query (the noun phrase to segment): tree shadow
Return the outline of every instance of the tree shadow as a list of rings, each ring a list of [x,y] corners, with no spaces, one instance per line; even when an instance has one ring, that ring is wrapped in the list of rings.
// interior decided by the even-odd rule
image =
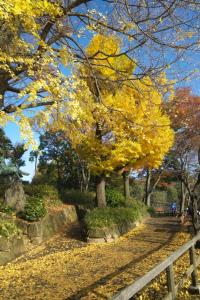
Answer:
[[[150,255],[158,251],[164,247],[164,246],[168,245],[175,235],[176,232],[172,232],[167,241],[164,242],[160,245],[154,248],[134,259],[130,262],[120,267],[115,271],[101,278],[93,283],[78,291],[72,295],[64,299],[67,300],[75,300],[80,299],[83,297],[87,296],[87,294],[91,292],[95,294],[97,296],[101,296],[102,299],[106,299],[108,298],[104,295],[94,290],[101,286],[105,285],[111,280],[125,271],[129,272],[129,268],[130,269],[136,264]],[[119,290],[121,289],[117,290],[116,289],[116,294]],[[132,269],[130,271],[132,274]],[[138,273],[138,278],[140,277]]]

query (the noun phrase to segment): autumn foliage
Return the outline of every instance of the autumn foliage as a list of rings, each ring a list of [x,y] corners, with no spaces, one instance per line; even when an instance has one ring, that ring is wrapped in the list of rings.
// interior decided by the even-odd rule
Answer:
[[[125,55],[120,56],[120,41],[114,37],[110,37],[98,35],[93,38],[87,49],[88,56],[93,57],[92,63],[80,69],[83,80],[76,92],[76,96],[68,103],[67,109],[63,108],[62,115],[55,121],[54,125],[60,126],[70,140],[73,146],[83,159],[87,161],[90,168],[96,174],[109,173],[126,166],[135,168],[135,169],[147,166],[154,167],[158,167],[164,156],[171,146],[173,142],[173,132],[170,128],[170,122],[168,116],[161,110],[162,96],[149,77],[144,77],[143,79],[125,83],[121,80],[123,71],[128,78],[134,71],[134,63]],[[118,79],[112,85],[107,80],[108,77]],[[112,57],[112,53],[119,54],[117,57]],[[164,77],[159,80],[166,81]]]

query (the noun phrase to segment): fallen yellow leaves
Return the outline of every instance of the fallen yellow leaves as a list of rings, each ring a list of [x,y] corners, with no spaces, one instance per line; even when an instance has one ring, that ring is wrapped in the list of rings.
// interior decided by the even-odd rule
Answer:
[[[67,247],[73,241],[63,236],[53,240],[33,250],[23,257],[3,267],[0,267],[0,300],[10,300],[19,299],[26,300],[30,299],[39,300],[53,299],[57,300],[66,299],[108,299],[120,289],[128,285],[147,272],[158,263],[169,255],[189,239],[189,233],[180,233],[173,230],[175,224],[171,224],[168,218],[150,220],[145,224],[130,232],[113,243],[107,244],[95,244],[87,245],[81,242],[72,249]],[[160,292],[160,283],[165,284],[165,278],[161,277],[160,282],[155,282],[151,293]],[[151,299],[142,294],[140,299]],[[154,299],[163,299],[161,298],[151,298]]]

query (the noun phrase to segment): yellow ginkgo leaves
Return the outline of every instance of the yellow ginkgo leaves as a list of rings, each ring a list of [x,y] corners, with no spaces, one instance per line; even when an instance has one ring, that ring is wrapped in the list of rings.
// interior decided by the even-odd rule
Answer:
[[[74,96],[63,109],[59,117],[59,124],[74,148],[79,154],[81,158],[85,160],[92,171],[96,174],[106,174],[127,166],[131,168],[154,167],[158,167],[161,163],[164,156],[172,145],[174,135],[170,125],[169,119],[161,110],[162,96],[158,89],[148,76],[140,80],[121,80],[131,76],[134,68],[133,62],[125,55],[120,55],[120,42],[117,37],[97,35],[92,40],[87,48],[88,59],[90,63],[86,66],[80,68],[80,72],[83,77],[82,84],[78,85]],[[122,75],[122,70],[126,69],[126,73],[124,77]],[[159,81],[166,81],[165,75]],[[117,80],[113,83],[114,78]]]

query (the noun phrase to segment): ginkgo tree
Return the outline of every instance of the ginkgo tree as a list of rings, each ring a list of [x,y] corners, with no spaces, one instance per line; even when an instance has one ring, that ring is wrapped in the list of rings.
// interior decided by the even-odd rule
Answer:
[[[71,97],[71,91],[76,88],[79,77],[74,80],[70,78],[73,67],[80,63],[84,65],[95,62],[93,58],[94,52],[85,54],[84,43],[97,33],[105,33],[111,36],[115,34],[123,37],[123,52],[131,58],[137,57],[137,73],[134,78],[141,78],[147,76],[154,77],[178,59],[182,58],[186,50],[199,50],[199,27],[197,26],[200,16],[197,8],[198,4],[192,3],[188,0],[184,2],[177,0],[171,2],[166,0],[160,6],[160,1],[148,2],[141,6],[141,0],[115,0],[107,1],[101,0],[97,1],[91,0],[5,0],[0,0],[0,124],[3,128],[9,120],[17,122],[21,128],[22,137],[28,137],[31,143],[32,121],[35,113],[40,109],[40,127],[48,123],[49,115],[63,100]],[[108,73],[106,78],[107,84],[110,77],[110,89],[116,79],[115,72],[108,71],[108,64],[122,64],[122,57],[118,58],[119,52],[103,57],[104,63],[107,58],[107,65],[104,73]],[[121,80],[124,75],[124,80],[133,78],[127,78],[127,74],[122,69],[120,73]],[[125,71],[127,61],[124,56]],[[169,49],[171,55],[165,55]],[[95,79],[99,80],[97,72]],[[187,18],[191,14],[194,18]],[[186,28],[193,28],[187,32]],[[99,63],[101,56],[96,62]],[[152,48],[157,51],[148,50]]]
[[[127,77],[134,72],[135,65],[134,61],[124,54],[120,56],[120,40],[114,36],[107,36],[98,34],[92,40],[87,48],[86,53],[94,59],[87,65],[81,66],[78,71],[82,79],[79,83],[79,87],[74,92],[74,96],[68,99],[68,105],[63,106],[60,110],[59,117],[56,111],[53,117],[54,121],[51,126],[64,131],[66,136],[70,141],[73,147],[82,159],[86,161],[93,174],[97,175],[97,180],[96,191],[98,206],[102,207],[106,206],[105,191],[105,177],[115,171],[125,167],[137,169],[145,166],[156,167],[162,162],[163,157],[173,143],[173,132],[170,128],[170,123],[169,118],[161,111],[162,96],[149,77],[145,77],[141,80],[129,81],[124,82],[121,74],[125,73]],[[164,76],[159,81],[166,81]],[[110,78],[114,79],[111,85]],[[109,55],[110,59],[106,59]]]

